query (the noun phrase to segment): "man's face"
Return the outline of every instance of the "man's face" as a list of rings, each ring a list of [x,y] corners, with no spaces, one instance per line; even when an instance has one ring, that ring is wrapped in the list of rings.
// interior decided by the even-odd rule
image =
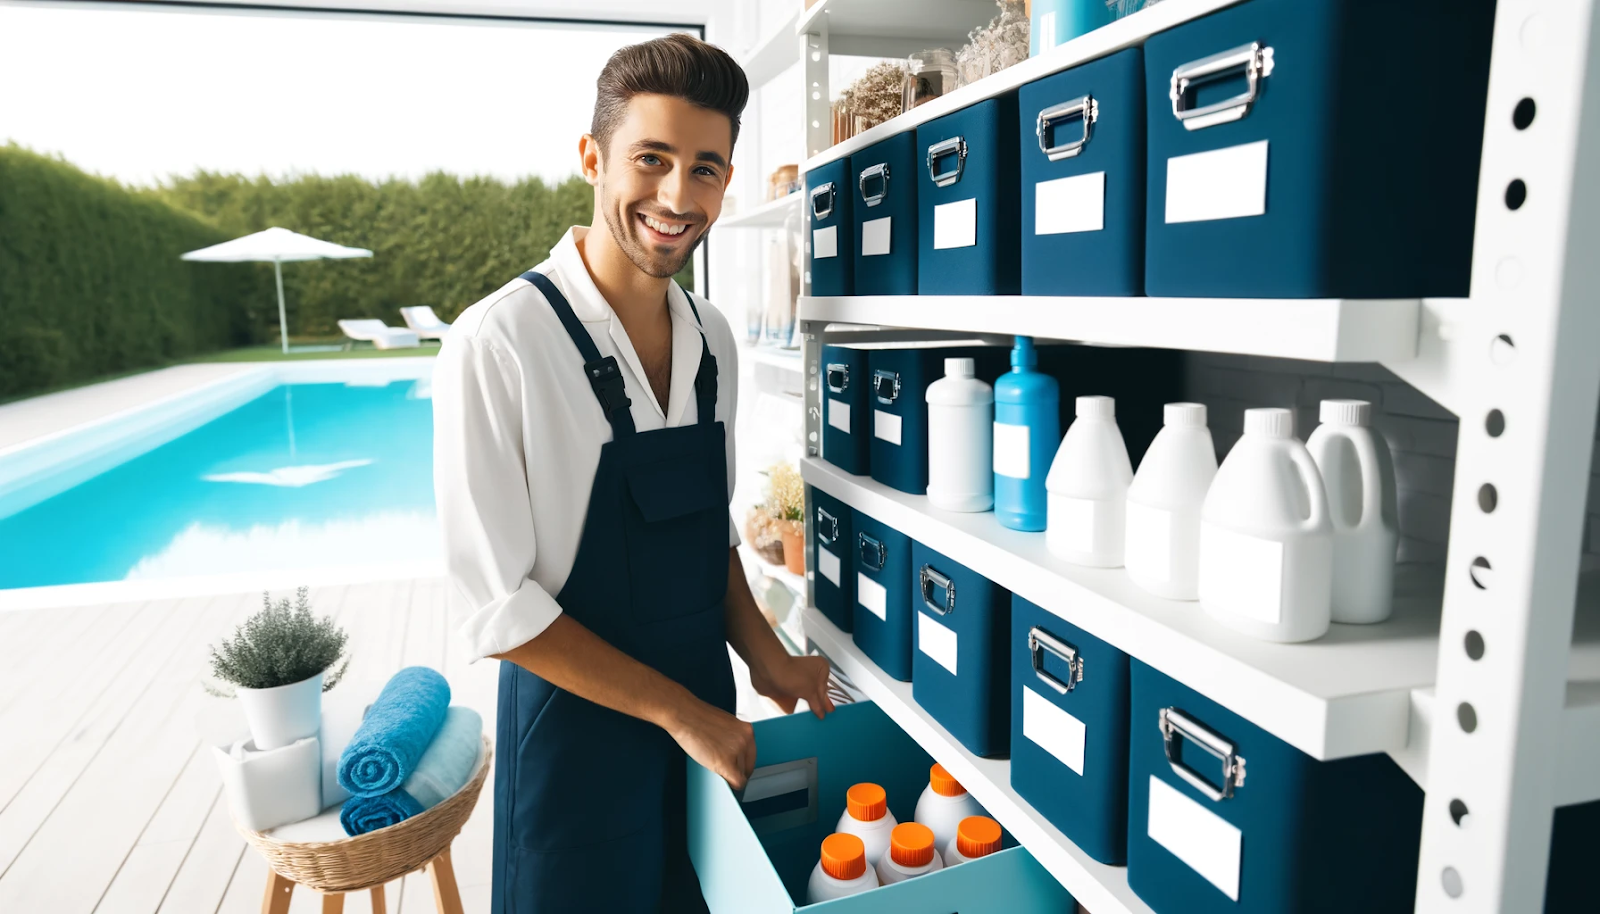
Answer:
[[[725,114],[697,107],[681,99],[659,95],[639,95],[632,98],[626,115],[612,134],[603,153],[586,136],[584,148],[585,172],[596,189],[596,202],[617,245],[641,271],[658,278],[672,277],[687,264],[695,247],[719,215],[731,172],[732,125]]]

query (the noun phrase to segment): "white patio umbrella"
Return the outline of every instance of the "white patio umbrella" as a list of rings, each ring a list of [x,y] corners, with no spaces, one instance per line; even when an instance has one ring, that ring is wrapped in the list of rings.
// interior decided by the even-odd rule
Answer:
[[[256,233],[183,254],[180,258],[187,261],[218,262],[273,262],[275,267],[282,345],[284,354],[289,353],[281,266],[283,262],[323,259],[347,259],[373,257],[371,250],[344,246],[324,241],[278,227],[273,227]]]

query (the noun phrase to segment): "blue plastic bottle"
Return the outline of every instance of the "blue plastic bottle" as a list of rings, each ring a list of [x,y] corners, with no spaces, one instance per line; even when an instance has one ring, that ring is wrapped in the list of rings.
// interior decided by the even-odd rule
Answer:
[[[1059,423],[1059,389],[1056,380],[1036,370],[1037,358],[1031,337],[1017,336],[1011,356],[1012,371],[998,379],[994,386],[995,414],[994,445],[994,510],[1001,524],[1012,529],[1034,532],[1046,530],[1047,512],[1046,476],[1061,438]]]

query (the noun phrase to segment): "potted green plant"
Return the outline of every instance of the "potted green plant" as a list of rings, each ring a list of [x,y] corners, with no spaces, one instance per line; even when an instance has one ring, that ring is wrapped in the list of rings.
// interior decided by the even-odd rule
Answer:
[[[230,638],[210,648],[211,671],[220,685],[210,687],[215,694],[239,698],[257,750],[277,749],[316,734],[320,726],[321,694],[336,686],[348,668],[347,635],[329,616],[317,617],[312,611],[306,587],[300,587],[293,604],[286,598],[274,604],[269,594],[263,593],[263,609],[247,619]]]
[[[805,574],[804,512],[805,508],[804,482],[798,472],[791,464],[776,464],[768,470],[768,492],[767,503],[782,537],[784,564],[791,573],[801,575]]]

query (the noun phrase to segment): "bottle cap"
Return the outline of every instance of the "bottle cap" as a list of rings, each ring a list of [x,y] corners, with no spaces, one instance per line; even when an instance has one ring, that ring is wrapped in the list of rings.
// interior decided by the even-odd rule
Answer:
[[[1368,426],[1371,420],[1371,405],[1368,401],[1352,399],[1330,399],[1321,401],[1320,412],[1320,421],[1323,423],[1346,426]]]
[[[992,819],[985,816],[972,816],[963,819],[958,825],[956,837],[956,849],[963,856],[969,859],[975,859],[1001,850],[1001,827]]]
[[[1294,436],[1294,411],[1284,408],[1253,408],[1244,411],[1244,434],[1249,435],[1259,435],[1271,438],[1289,438]]]
[[[1204,404],[1196,403],[1169,403],[1164,405],[1164,427],[1192,427],[1205,428],[1207,424],[1207,409]]]
[[[971,378],[975,377],[975,360],[971,358],[946,358],[944,362],[945,366],[945,373],[947,377]]]
[[[866,864],[864,844],[860,838],[854,835],[839,833],[834,833],[825,838],[821,844],[820,861],[823,872],[836,879],[845,880],[852,880],[864,874],[866,870]]]
[[[959,782],[955,779],[939,764],[934,764],[930,770],[929,784],[937,795],[948,797],[955,797],[963,795],[967,792]]]
[[[1031,337],[1017,336],[1014,339],[1014,348],[1011,353],[1010,364],[1014,367],[1034,367],[1037,363],[1037,358]]]
[[[934,835],[928,827],[919,823],[912,822],[899,824],[891,831],[889,848],[891,859],[897,864],[907,867],[918,867],[928,864],[934,857]]]
[[[1076,400],[1076,416],[1080,418],[1090,418],[1115,419],[1115,402],[1113,398],[1102,396],[1078,396]]]
[[[859,783],[850,787],[847,792],[847,809],[850,816],[860,821],[875,821],[884,817],[887,811],[885,791],[881,786],[873,783]]]

